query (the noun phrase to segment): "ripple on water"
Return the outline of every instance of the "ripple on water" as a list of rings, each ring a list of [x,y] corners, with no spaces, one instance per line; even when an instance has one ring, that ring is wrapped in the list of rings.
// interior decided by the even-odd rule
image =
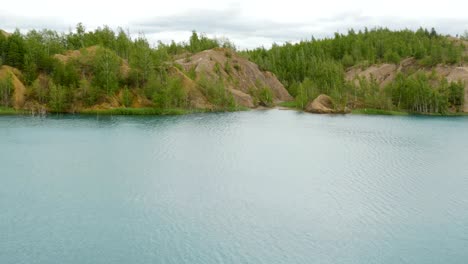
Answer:
[[[467,154],[468,144],[462,131],[468,131],[468,119],[313,115],[286,111],[272,110],[231,113],[198,114],[170,117],[125,117],[61,116],[44,118],[30,117],[0,117],[0,174],[3,180],[0,189],[0,263],[291,263],[464,263],[468,257],[468,200],[466,194],[468,187]]]

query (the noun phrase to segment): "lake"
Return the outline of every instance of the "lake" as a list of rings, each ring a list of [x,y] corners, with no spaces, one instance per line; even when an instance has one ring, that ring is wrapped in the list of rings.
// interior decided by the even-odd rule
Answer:
[[[317,115],[274,109],[262,111],[153,117],[51,116],[46,118],[17,116],[0,116],[0,264],[37,263],[52,264],[139,263],[447,263],[468,263],[468,117],[410,117],[337,115]]]

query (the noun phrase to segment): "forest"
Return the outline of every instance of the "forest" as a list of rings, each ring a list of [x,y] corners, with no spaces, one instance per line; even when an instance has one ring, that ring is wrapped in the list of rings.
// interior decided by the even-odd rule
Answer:
[[[421,113],[447,113],[450,108],[460,112],[464,98],[464,84],[460,82],[448,83],[446,79],[440,77],[432,70],[437,64],[452,65],[459,65],[468,62],[468,57],[464,55],[466,48],[462,42],[457,43],[448,37],[438,34],[435,29],[428,30],[420,28],[416,31],[407,30],[393,31],[386,29],[380,28],[356,32],[352,29],[346,34],[335,34],[333,38],[321,39],[312,39],[294,44],[274,45],[269,49],[261,48],[245,51],[246,56],[262,68],[274,72],[296,99],[296,106],[303,109],[308,102],[322,93],[331,96],[340,107],[353,107],[398,110]],[[353,67],[366,68],[375,64],[388,63],[399,64],[404,58],[416,58],[418,72],[399,73],[395,81],[382,88],[373,80],[359,78],[354,81],[346,80],[345,75],[346,70]]]
[[[188,53],[196,53],[201,51],[218,47],[223,47],[235,50],[234,45],[227,40],[212,39],[194,31],[188,42],[164,44],[160,42],[155,46],[151,45],[146,38],[142,35],[132,39],[129,33],[121,29],[115,31],[106,26],[92,31],[86,31],[85,27],[80,23],[73,32],[65,34],[50,30],[32,31],[22,35],[18,29],[12,35],[0,34],[0,65],[6,65],[19,69],[22,73],[22,80],[28,88],[27,98],[31,100],[48,106],[52,112],[62,112],[69,110],[69,106],[77,103],[87,106],[91,106],[120,91],[123,93],[122,105],[128,105],[131,100],[132,91],[138,91],[154,102],[154,106],[159,109],[172,108],[185,108],[187,99],[183,89],[180,78],[170,76],[169,68],[174,65],[170,62],[176,55]],[[0,82],[0,102],[2,106],[7,107],[11,106],[12,85],[11,78],[7,77]],[[67,53],[74,50],[78,50],[82,53],[71,60],[65,61],[54,55]],[[126,70],[122,73],[122,64],[126,65]],[[214,87],[218,84],[208,83]],[[225,88],[218,85],[219,90]],[[222,94],[226,93],[223,89]]]
[[[330,38],[304,40],[297,43],[273,44],[271,48],[262,48],[238,51],[244,57],[259,65],[260,69],[273,72],[295,99],[294,107],[303,108],[320,94],[330,95],[338,108],[370,108],[425,113],[442,113],[461,111],[464,101],[464,82],[449,82],[432,70],[437,64],[460,65],[468,61],[463,43],[455,41],[432,30],[420,29],[416,31],[407,30],[393,31],[381,28],[356,32],[352,29],[345,34],[337,33]],[[174,58],[219,47],[236,51],[235,45],[227,39],[214,39],[194,31],[188,42],[177,43],[173,41],[167,44],[160,42],[152,46],[143,34],[132,38],[129,32],[119,29],[115,31],[106,26],[88,32],[80,22],[73,31],[62,33],[50,30],[32,30],[24,34],[17,30],[11,34],[0,33],[0,65],[7,65],[22,71],[22,81],[26,86],[28,99],[48,106],[51,112],[67,112],[72,105],[92,106],[115,93],[121,93],[122,105],[129,106],[132,97],[137,91],[153,102],[156,109],[187,108],[187,99],[181,79],[170,74],[170,67],[174,66]],[[353,67],[365,68],[375,64],[386,63],[399,64],[404,58],[415,58],[421,70],[407,73],[398,73],[396,80],[381,88],[374,80],[358,77],[351,81],[345,78],[346,70]],[[211,82],[202,77],[198,84],[214,104],[222,109],[233,107],[233,101],[221,82]],[[0,80],[0,106],[11,107],[12,81],[11,75]],[[79,49],[81,55],[69,60],[60,59],[56,54],[64,54]],[[127,68],[121,69],[124,61]]]

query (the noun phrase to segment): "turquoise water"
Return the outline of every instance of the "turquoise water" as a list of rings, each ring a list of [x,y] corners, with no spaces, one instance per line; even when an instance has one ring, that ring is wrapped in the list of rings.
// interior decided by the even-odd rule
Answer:
[[[216,114],[202,114],[172,117],[92,117],[74,116],[39,118],[14,116],[0,118],[0,264],[34,263],[54,264],[121,263],[442,263],[468,263],[468,118],[355,116],[327,116],[298,113],[291,111],[269,110]]]

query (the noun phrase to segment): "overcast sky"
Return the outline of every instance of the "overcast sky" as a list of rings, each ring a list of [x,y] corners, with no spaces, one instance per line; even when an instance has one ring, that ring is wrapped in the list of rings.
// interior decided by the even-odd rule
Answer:
[[[416,29],[421,26],[429,28],[434,27],[441,33],[454,35],[461,34],[468,29],[468,0],[425,1],[398,0],[386,1],[358,0],[348,1],[324,0],[318,1],[290,0],[284,1],[262,0],[243,0],[231,1],[209,0],[166,0],[162,1],[132,0],[121,1],[81,0],[68,1],[60,0],[15,0],[3,2],[0,6],[0,27],[10,32],[17,28],[22,30],[47,28],[66,32],[74,28],[77,23],[82,22],[89,30],[105,24],[113,28],[121,27],[130,30],[132,34],[143,33],[154,44],[158,39],[167,42],[171,40],[180,41],[188,40],[191,30],[206,33],[210,36],[227,37],[241,48],[250,48],[260,46],[269,46],[274,42],[279,43],[308,39],[312,36],[319,37],[329,36],[336,32],[345,33],[349,28],[360,29],[381,26],[397,29],[409,28]]]

